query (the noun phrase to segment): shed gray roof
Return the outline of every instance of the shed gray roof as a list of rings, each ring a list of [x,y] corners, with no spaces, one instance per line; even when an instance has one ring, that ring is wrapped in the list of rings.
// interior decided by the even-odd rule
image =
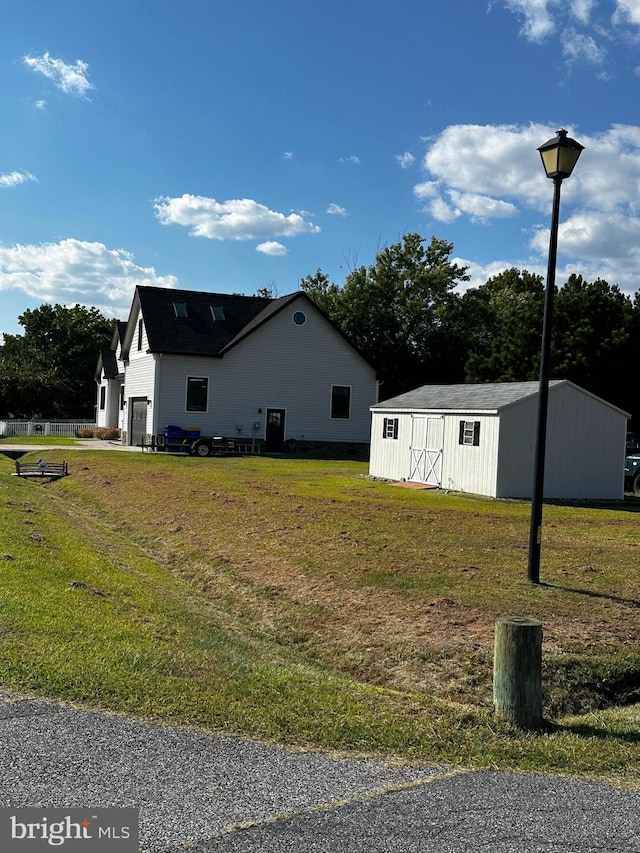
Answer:
[[[538,393],[539,385],[537,381],[490,383],[482,384],[432,385],[427,385],[378,403],[371,410],[385,409],[404,410],[452,410],[473,411],[482,410],[497,411]],[[549,384],[550,388],[562,384],[568,380],[551,380]]]

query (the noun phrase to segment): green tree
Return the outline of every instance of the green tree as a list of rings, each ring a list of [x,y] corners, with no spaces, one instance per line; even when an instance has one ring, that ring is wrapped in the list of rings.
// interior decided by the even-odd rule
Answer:
[[[349,273],[342,289],[332,283],[321,270],[301,281],[301,286],[340,328],[359,351],[376,369],[383,384],[381,395],[387,398],[427,382],[449,381],[449,374],[454,364],[451,331],[458,296],[454,292],[457,284],[468,279],[466,269],[451,262],[452,244],[434,237],[429,244],[419,234],[411,233],[378,252],[374,264],[368,267],[360,266]]]
[[[0,380],[3,390],[0,396],[0,414],[22,417],[92,417],[94,413],[95,397],[94,373],[100,349],[110,344],[114,322],[108,320],[95,308],[88,308],[78,305],[68,308],[57,304],[53,306],[45,304],[36,309],[25,311],[18,319],[24,330],[23,335],[5,335],[3,344],[0,348]]]
[[[541,276],[511,268],[491,278],[478,288],[467,292],[463,298],[468,324],[475,318],[475,331],[469,356],[466,363],[466,381],[475,382],[523,381],[538,378],[539,372],[543,311],[544,307],[544,284]]]
[[[630,366],[638,361],[638,314],[630,297],[622,293],[617,285],[611,285],[600,278],[590,284],[579,275],[572,275],[559,291],[555,300],[552,342],[552,374],[560,378],[567,378],[595,394],[624,408],[635,405],[636,396],[628,381]]]
[[[342,291],[336,284],[331,283],[327,275],[318,269],[315,274],[307,276],[301,279],[299,284],[300,290],[304,291],[318,306],[323,311],[334,321],[338,321],[341,313],[340,307],[342,296]]]

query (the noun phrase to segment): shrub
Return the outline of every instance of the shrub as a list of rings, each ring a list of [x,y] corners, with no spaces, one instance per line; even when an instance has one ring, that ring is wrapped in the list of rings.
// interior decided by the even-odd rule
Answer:
[[[120,439],[120,430],[116,428],[99,428],[95,430],[95,437],[102,440],[116,440]]]
[[[82,439],[93,438],[95,432],[93,428],[82,427],[75,430],[76,437]]]

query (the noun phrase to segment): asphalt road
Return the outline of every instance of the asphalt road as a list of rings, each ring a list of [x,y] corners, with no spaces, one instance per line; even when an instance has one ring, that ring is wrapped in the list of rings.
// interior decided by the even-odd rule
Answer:
[[[245,853],[414,853],[457,853],[489,850],[493,853],[537,853],[611,851],[640,852],[640,794],[600,784],[543,775],[492,771],[469,771],[423,766],[396,766],[372,759],[345,758],[319,753],[287,750],[253,741],[171,726],[160,726],[111,714],[85,711],[71,706],[0,693],[0,805],[4,807],[138,807],[140,811],[140,849],[146,853],[177,853],[182,850]]]

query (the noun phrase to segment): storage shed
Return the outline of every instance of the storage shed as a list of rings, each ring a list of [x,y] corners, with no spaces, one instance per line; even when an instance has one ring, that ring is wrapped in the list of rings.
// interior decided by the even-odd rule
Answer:
[[[427,385],[372,406],[370,475],[384,479],[413,481],[453,490],[501,498],[530,498],[532,491],[539,389],[538,381],[488,384]],[[566,380],[551,380],[549,387],[544,495],[549,498],[580,499],[621,499],[623,494],[625,438],[629,414]]]

